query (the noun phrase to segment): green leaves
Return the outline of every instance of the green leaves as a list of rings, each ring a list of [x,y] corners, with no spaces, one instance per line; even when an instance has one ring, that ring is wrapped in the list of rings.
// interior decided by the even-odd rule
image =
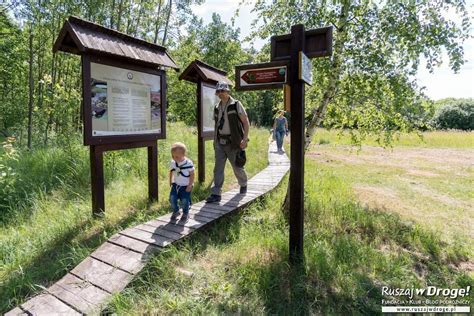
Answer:
[[[254,9],[258,14],[258,18],[254,25],[264,22],[262,28],[255,31],[253,35],[265,38],[271,35],[288,33],[291,25],[302,22],[307,29],[330,25],[334,26],[334,46],[332,60],[313,60],[315,81],[319,83],[306,90],[308,129],[311,135],[328,109],[325,125],[341,128],[355,128],[361,137],[355,137],[358,142],[368,133],[380,133],[382,142],[391,140],[390,132],[405,131],[417,128],[426,128],[427,108],[423,106],[424,97],[414,78],[420,65],[420,57],[426,58],[426,67],[432,71],[442,60],[442,53],[446,51],[451,69],[456,72],[464,62],[462,44],[469,35],[470,22],[464,1],[421,0],[423,1],[387,1],[383,2],[363,1],[278,1],[270,3],[265,1],[257,1]]]

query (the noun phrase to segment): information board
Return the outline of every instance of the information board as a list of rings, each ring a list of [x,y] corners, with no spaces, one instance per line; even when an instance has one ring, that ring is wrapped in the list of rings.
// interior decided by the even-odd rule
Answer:
[[[91,74],[91,104],[92,130],[92,137],[103,136],[126,135],[155,134],[161,133],[161,113],[162,109],[161,90],[161,76],[92,62],[90,68]]]
[[[214,123],[214,109],[219,101],[218,97],[215,94],[215,86],[209,86],[203,83],[201,89],[202,103],[202,132],[204,133],[209,132],[213,133],[215,128]]]

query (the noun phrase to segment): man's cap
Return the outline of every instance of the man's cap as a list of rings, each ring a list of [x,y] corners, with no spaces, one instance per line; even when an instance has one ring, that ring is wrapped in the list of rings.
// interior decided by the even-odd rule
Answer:
[[[216,84],[216,91],[222,90],[226,91],[230,91],[229,85],[225,82],[224,82],[221,81]]]

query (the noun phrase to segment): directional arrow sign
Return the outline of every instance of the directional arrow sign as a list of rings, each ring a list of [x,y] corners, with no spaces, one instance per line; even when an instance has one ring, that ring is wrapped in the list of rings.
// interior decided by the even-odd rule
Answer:
[[[281,88],[287,81],[288,74],[287,62],[272,62],[268,63],[236,66],[236,90],[257,90],[264,89]]]
[[[282,66],[284,67],[279,67],[264,69],[255,70],[243,71],[243,75],[241,75],[241,79],[243,80],[244,84],[253,84],[276,83],[282,83],[286,82],[286,71],[287,73],[286,67]]]

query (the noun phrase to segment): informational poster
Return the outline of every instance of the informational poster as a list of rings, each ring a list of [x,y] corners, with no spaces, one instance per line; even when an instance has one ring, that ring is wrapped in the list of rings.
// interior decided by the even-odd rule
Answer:
[[[161,133],[161,76],[95,63],[91,63],[91,104],[92,126],[92,136],[128,135]]]
[[[218,97],[215,94],[215,88],[207,86],[203,84],[202,87],[202,132],[214,132],[214,109],[219,101]]]

